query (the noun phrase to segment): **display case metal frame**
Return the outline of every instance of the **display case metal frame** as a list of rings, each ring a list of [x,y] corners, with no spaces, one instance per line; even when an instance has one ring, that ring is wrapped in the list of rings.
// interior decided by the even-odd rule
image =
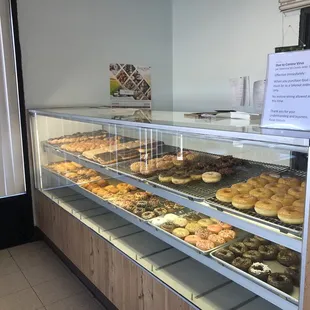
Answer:
[[[79,163],[95,170],[108,176],[131,184],[162,197],[183,205],[191,209],[219,219],[232,225],[260,236],[285,246],[301,253],[302,257],[301,274],[301,290],[299,304],[300,310],[310,299],[310,291],[307,284],[308,281],[306,276],[310,271],[310,255],[308,255],[308,244],[309,208],[305,208],[305,219],[302,240],[269,228],[265,225],[259,225],[254,221],[240,217],[234,214],[220,210],[208,203],[204,202],[197,202],[164,189],[150,183],[146,180],[141,180],[124,175],[110,167],[105,167],[77,156],[66,153],[65,158]],[[245,128],[235,131],[220,131],[219,129],[201,128],[191,128],[184,126],[179,126],[160,124],[139,123],[128,121],[92,117],[63,113],[59,113],[48,110],[31,110],[29,115],[34,116],[38,115],[103,125],[117,125],[138,128],[156,129],[167,132],[183,133],[197,135],[203,135],[211,139],[229,140],[231,141],[238,140],[239,142],[265,146],[267,147],[272,144],[291,151],[300,151],[309,154],[310,136],[310,132],[295,132],[271,131],[266,134],[260,129],[260,133],[247,132]],[[187,254],[217,271],[225,275],[264,298],[278,305],[284,309],[296,309],[296,305],[282,299],[279,301],[275,294],[258,285],[250,284],[243,276],[224,269],[220,265],[209,258],[196,253],[182,244],[168,237],[161,232],[148,225],[135,222],[135,224],[163,240],[171,244]],[[310,206],[310,182],[307,182],[306,197],[306,206]],[[51,147],[46,151],[54,153],[63,158],[65,153],[52,147]],[[34,152],[39,151],[35,142],[32,147]],[[37,137],[33,134],[32,141],[37,141]],[[309,174],[309,155],[308,162],[307,181]],[[102,201],[103,206],[110,208],[107,204]],[[113,208],[113,212],[120,213]],[[286,137],[281,135],[286,133]]]

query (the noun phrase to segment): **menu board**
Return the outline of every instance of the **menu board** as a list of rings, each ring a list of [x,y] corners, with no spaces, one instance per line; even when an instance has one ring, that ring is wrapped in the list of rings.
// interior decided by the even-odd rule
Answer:
[[[310,49],[304,51],[300,51],[284,53],[270,54],[268,60],[268,66],[266,88],[264,111],[262,119],[262,127],[299,130],[310,130]]]

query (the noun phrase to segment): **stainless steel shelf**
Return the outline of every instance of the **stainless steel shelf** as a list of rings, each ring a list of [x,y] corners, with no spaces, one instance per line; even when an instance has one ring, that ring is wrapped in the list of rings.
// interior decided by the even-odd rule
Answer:
[[[125,220],[139,227],[154,236],[196,260],[206,266],[221,274],[235,282],[281,308],[282,309],[293,310],[297,310],[298,306],[285,299],[284,299],[266,288],[230,269],[224,266],[213,259],[204,255],[200,254],[198,250],[196,251],[183,243],[172,237],[168,234],[145,222],[140,220],[136,217],[113,205],[97,196],[78,186],[74,186],[72,189],[85,197],[104,207],[108,210],[118,215]],[[98,232],[100,235],[100,228]]]
[[[287,247],[298,252],[302,252],[302,241],[300,237],[290,234],[284,233],[278,229],[271,227],[250,219],[222,210],[220,210],[208,203],[204,202],[197,202],[156,186],[156,185],[146,180],[140,180],[120,173],[115,170],[113,170],[109,167],[104,167],[94,162],[87,160],[80,156],[76,156],[50,146],[45,148],[46,151],[53,153],[68,160],[77,162],[84,166],[95,170],[105,175],[133,185],[144,190],[151,192],[166,199],[170,200],[194,210],[228,223],[236,227],[260,236],[269,240]]]

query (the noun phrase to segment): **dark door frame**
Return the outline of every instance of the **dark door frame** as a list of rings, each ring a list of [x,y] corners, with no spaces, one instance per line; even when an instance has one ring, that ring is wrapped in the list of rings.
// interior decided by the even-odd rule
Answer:
[[[299,32],[299,40],[300,44],[305,44],[305,49],[310,49],[310,7],[305,8],[301,9],[300,19]]]

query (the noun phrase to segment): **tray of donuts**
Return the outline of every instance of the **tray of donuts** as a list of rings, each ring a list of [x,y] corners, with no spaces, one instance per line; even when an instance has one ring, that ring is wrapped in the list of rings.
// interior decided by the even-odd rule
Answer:
[[[230,225],[219,221],[217,219],[206,217],[208,216],[196,212],[190,211],[185,214],[167,214],[153,219],[149,221],[149,224],[154,226],[158,229],[168,234],[174,238],[190,247],[196,251],[204,255],[208,254],[215,249],[219,248],[231,242],[236,239],[246,235],[246,232],[236,229]]]
[[[300,278],[300,267],[301,259],[300,254],[296,252],[257,236],[249,235],[245,239],[241,239],[229,245],[217,250],[212,251],[211,256],[213,258],[223,265],[237,272],[288,300],[298,305]]]
[[[286,174],[281,175],[273,173],[266,172],[257,177],[250,178],[246,182],[234,184],[229,188],[222,188],[217,191],[215,197],[209,198],[208,202],[229,211],[234,211],[253,218],[260,221],[279,227],[279,226],[292,233],[299,235],[302,233],[302,226],[304,219],[305,191],[305,183],[301,178]]]

